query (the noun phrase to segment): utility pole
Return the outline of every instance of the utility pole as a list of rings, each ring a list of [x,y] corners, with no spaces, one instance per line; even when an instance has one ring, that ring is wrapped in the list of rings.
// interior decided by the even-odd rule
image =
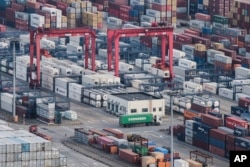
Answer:
[[[15,41],[13,41],[13,120],[16,121],[15,119],[16,115],[16,62],[15,47]]]

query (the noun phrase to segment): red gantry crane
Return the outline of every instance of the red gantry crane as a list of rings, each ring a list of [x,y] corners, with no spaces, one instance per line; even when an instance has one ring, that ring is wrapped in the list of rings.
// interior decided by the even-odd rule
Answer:
[[[161,37],[161,50],[162,48],[161,57],[161,67],[165,67],[166,65],[166,57],[165,59],[166,53],[166,46],[168,46],[168,50],[169,62],[168,64],[170,76],[170,81],[173,77],[173,31],[174,31],[173,27],[150,27],[148,28],[141,28],[135,29],[137,28],[129,29],[108,29],[107,34],[107,39],[108,65],[108,70],[111,71],[112,57],[112,53],[113,41],[114,43],[114,59],[115,57],[114,64],[114,68],[115,76],[119,76],[119,41],[120,37],[130,37],[149,36],[157,36]]]
[[[36,75],[37,76],[34,80],[32,77],[32,72],[30,74],[30,86],[33,87],[40,87],[40,68],[41,54],[40,50],[41,50],[40,46],[40,42],[41,38],[46,37],[55,37],[74,36],[84,36],[85,38],[85,44],[84,42],[85,48],[85,68],[88,68],[89,50],[89,41],[91,37],[91,51],[92,55],[91,56],[92,60],[91,62],[92,70],[95,71],[95,52],[96,46],[95,42],[96,36],[96,32],[93,30],[88,28],[60,29],[48,29],[38,28],[38,29],[30,31],[30,66],[31,72],[33,68],[33,63],[34,55],[36,55],[37,66]]]

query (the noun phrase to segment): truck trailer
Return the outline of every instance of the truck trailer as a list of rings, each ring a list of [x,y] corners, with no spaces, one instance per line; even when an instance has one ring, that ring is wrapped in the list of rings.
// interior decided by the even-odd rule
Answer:
[[[119,118],[119,122],[120,126],[125,127],[129,127],[141,124],[142,125],[150,126],[151,125],[160,125],[161,123],[161,118],[159,116],[151,114],[152,113],[148,113],[144,114],[137,114],[121,115]]]

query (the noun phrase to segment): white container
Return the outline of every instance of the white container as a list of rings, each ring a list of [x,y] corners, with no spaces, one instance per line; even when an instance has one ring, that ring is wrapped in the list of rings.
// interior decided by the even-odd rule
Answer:
[[[186,55],[186,53],[182,51],[175,49],[173,49],[173,57],[177,59],[184,58]]]
[[[107,24],[117,26],[122,26],[122,20],[115,17],[107,17]]]
[[[64,112],[64,116],[66,119],[73,120],[77,120],[77,112],[70,110]]]
[[[81,85],[77,83],[68,83],[68,88],[69,92],[73,92],[81,94],[82,91],[84,87]]]
[[[123,29],[134,29],[137,28],[135,29],[140,28],[142,27],[131,24],[127,23],[123,25],[122,28]]]
[[[249,85],[245,85],[243,86],[242,87],[242,93],[249,95],[250,95],[250,86]]]
[[[190,109],[191,107],[191,101],[189,100],[184,100],[180,99],[179,102],[179,106],[186,109]]]
[[[189,163],[187,161],[180,159],[175,159],[174,162],[174,167],[189,167]]]
[[[161,5],[167,5],[167,1],[165,0],[153,0],[153,3]]]
[[[243,67],[236,67],[235,70],[235,79],[243,79],[250,78],[250,69]]]
[[[91,100],[91,98],[89,104],[97,108],[103,107],[102,106],[101,101]]]
[[[161,17],[160,11],[159,11],[152,9],[146,9],[146,15],[153,17]]]
[[[43,66],[41,71],[43,72],[41,73],[51,76],[55,76],[59,75],[60,72],[59,69],[53,67],[47,66]]]
[[[243,93],[236,93],[235,96],[235,101],[237,101],[238,103],[239,99],[240,98],[250,98],[250,95]]]
[[[83,51],[82,46],[71,44],[73,43],[68,43],[66,47],[67,48],[66,52],[69,51],[76,53],[83,53]]]
[[[165,70],[159,69],[152,67],[151,68],[151,73],[158,76],[165,78],[169,78],[170,77],[170,73],[169,70]]]
[[[68,97],[73,100],[75,100],[79,102],[81,102],[81,94],[77,94],[79,93],[69,91],[68,93]]]
[[[130,6],[140,5],[144,5],[144,1],[142,0],[130,0]]]
[[[54,91],[54,88],[53,83],[45,82],[47,81],[43,82],[42,80],[41,84],[41,88],[42,87],[48,90],[53,91]]]
[[[43,49],[55,49],[55,42],[47,39],[46,38],[42,38],[40,41],[40,47]]]
[[[42,10],[45,11],[49,12],[51,16],[56,16],[57,12],[57,9],[48,7],[42,7]]]
[[[55,78],[55,86],[58,86],[65,89],[68,89],[68,83],[76,83],[77,81],[73,79],[69,78]]]
[[[100,81],[97,77],[96,79],[94,75],[83,75],[82,78],[82,83],[86,84],[95,85],[99,85],[100,83]]]
[[[224,55],[224,52],[213,49],[208,49],[207,52],[207,63],[212,64],[214,64],[215,56],[217,54]]]
[[[210,82],[208,83],[203,83],[203,90],[207,91],[208,92],[212,92],[210,93],[216,94],[217,92],[218,83],[214,82]]]
[[[140,67],[141,67],[145,64],[149,64],[149,60],[145,59],[135,59],[135,66]]]
[[[67,97],[67,93],[68,93],[67,89],[63,88],[59,86],[55,86],[55,93],[56,93],[63,96]]]
[[[140,18],[141,23],[142,22],[146,22],[151,24],[151,23],[155,22],[155,17],[150,16],[146,15],[141,15]]]
[[[190,60],[184,59],[179,59],[178,62],[178,66],[188,69],[196,69],[197,65],[196,62]]]
[[[215,54],[214,58],[214,62],[215,61],[227,64],[231,64],[232,62],[232,58],[224,55],[225,54]]]
[[[193,130],[188,128],[185,128],[185,136],[193,137]]]
[[[89,96],[90,98],[98,101],[99,99],[100,101],[102,96],[98,93],[93,91],[92,91],[90,91],[90,95]]]
[[[219,88],[219,95],[226,98],[231,99],[233,99],[233,90],[225,88]]]
[[[185,142],[191,145],[193,145],[193,138],[189,136],[185,136]]]
[[[187,54],[193,55],[194,54],[195,46],[189,45],[182,45],[182,51],[186,53]]]
[[[134,66],[123,62],[119,62],[119,71],[127,72],[132,71],[133,71],[134,67]]]
[[[15,11],[15,18],[22,20],[28,21],[29,19],[29,14],[28,13]]]
[[[43,74],[42,72],[41,80],[42,78],[42,82],[47,82],[51,84],[55,83],[54,82],[54,77],[50,76],[46,74]]]
[[[99,47],[98,51],[98,55],[104,58],[105,58],[109,57],[107,55],[107,49],[100,49]]]
[[[185,81],[184,83],[183,81],[183,86],[184,90],[196,92],[202,92],[203,90],[202,85],[194,83],[190,81]]]
[[[191,28],[200,29],[202,29],[202,27],[205,27],[205,22],[200,20],[190,20],[190,23],[189,24]]]
[[[185,123],[185,127],[192,130],[193,128],[193,126],[196,121],[192,120],[186,120]]]

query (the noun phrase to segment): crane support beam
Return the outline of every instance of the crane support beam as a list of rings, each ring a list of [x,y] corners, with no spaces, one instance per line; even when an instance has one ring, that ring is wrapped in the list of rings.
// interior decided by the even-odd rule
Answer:
[[[84,28],[64,29],[48,29],[38,28],[38,29],[30,31],[30,67],[31,71],[30,76],[30,86],[33,87],[40,87],[40,78],[41,80],[40,71],[40,66],[41,56],[40,49],[41,51],[40,42],[41,38],[46,37],[54,37],[75,36],[81,36],[85,37],[85,44],[84,42],[85,48],[85,68],[88,68],[89,52],[91,50],[91,54],[92,62],[91,61],[92,70],[95,71],[95,53],[96,47],[95,43],[96,39],[96,32],[93,30],[88,28]],[[36,76],[33,76],[32,71],[34,62],[34,58],[36,55],[36,61],[37,65]],[[91,37],[91,49],[89,47],[89,41]]]
[[[173,77],[173,31],[174,31],[173,27],[149,27],[151,28],[147,28],[119,29],[108,29],[107,32],[107,36],[108,40],[107,42],[108,66],[108,70],[111,71],[112,69],[112,61],[113,55],[112,57],[113,51],[112,53],[113,43],[114,43],[115,54],[114,57],[115,60],[114,65],[115,63],[114,68],[115,76],[119,76],[119,39],[122,37],[128,37],[149,36],[158,36],[162,37],[162,43],[161,48],[162,46],[161,61],[162,65],[165,65],[166,55],[166,46],[168,46],[168,51],[169,61],[168,66],[169,64],[170,79],[174,78]]]

